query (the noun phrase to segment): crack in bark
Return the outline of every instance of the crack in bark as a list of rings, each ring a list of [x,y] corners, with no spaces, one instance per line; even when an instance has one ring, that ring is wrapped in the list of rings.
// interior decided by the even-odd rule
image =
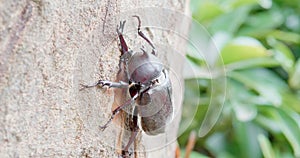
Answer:
[[[102,32],[104,35],[105,29],[106,21],[108,13],[110,1],[112,0],[107,0],[107,3],[105,11],[104,20],[103,21]]]
[[[4,76],[7,75],[8,67],[8,62],[6,61],[10,61],[11,56],[12,58],[13,51],[19,40],[22,35],[22,33],[24,30],[28,21],[29,21],[32,15],[32,8],[31,4],[27,1],[26,5],[20,13],[15,23],[12,27],[11,32],[8,36],[8,41],[6,45],[4,46],[4,50],[0,56],[0,83],[6,84],[5,79],[9,78]],[[8,129],[4,126],[7,125],[6,120],[6,116],[8,115],[8,111],[7,104],[4,104],[4,114],[2,119],[4,128],[3,127],[4,137],[4,142],[9,142],[8,136],[9,132],[5,129]],[[17,136],[13,133],[10,133],[15,136],[16,140],[19,141],[19,137]],[[3,93],[4,89],[0,89],[2,94]]]
[[[1,81],[4,79],[4,74],[6,73],[7,69],[7,61],[11,58],[13,50],[17,44],[19,39],[20,39],[27,23],[31,17],[32,15],[32,8],[31,4],[27,2],[26,6],[23,9],[18,17],[19,17],[16,21],[11,30],[11,32],[8,36],[8,42],[4,48],[3,54],[0,54],[0,79],[1,83],[5,83]]]
[[[20,38],[22,33],[25,28],[26,24],[29,20],[32,15],[32,7],[30,3],[27,3],[26,5],[20,14],[20,15],[17,21],[12,30],[14,31],[12,32],[8,43],[5,50],[6,54],[8,52],[12,52],[14,48],[14,47],[17,43]]]

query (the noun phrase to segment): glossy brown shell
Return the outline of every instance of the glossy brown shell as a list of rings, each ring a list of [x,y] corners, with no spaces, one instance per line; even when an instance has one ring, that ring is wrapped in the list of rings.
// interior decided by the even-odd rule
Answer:
[[[145,52],[139,52],[137,53],[136,53],[129,59],[128,64],[128,72],[130,76],[130,79],[134,82],[143,84],[147,84],[151,81],[156,78],[160,75],[163,68],[163,66],[157,57],[152,54],[149,54]]]
[[[141,125],[144,132],[149,135],[155,135],[166,132],[165,131],[165,126],[171,121],[173,114],[172,97],[171,91],[172,93],[171,84],[169,78],[165,78],[165,81],[147,91],[144,95],[148,96],[149,97],[146,97],[151,99],[149,103],[145,105],[139,105],[138,108],[138,112],[141,117]]]

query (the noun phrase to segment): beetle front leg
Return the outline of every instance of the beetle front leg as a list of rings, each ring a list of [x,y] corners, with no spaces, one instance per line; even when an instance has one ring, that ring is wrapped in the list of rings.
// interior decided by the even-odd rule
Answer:
[[[102,87],[107,86],[109,88],[113,87],[114,88],[126,88],[130,85],[127,83],[122,81],[118,82],[107,81],[103,80],[99,80],[98,82],[92,85],[89,85],[79,84],[83,87],[80,90],[80,91],[87,88],[91,88],[99,86],[102,88]]]
[[[120,26],[117,27],[117,33],[119,38],[120,46],[121,56],[126,53],[128,52],[128,47],[125,40],[123,35],[123,31],[125,26],[125,22],[127,21],[120,21]]]

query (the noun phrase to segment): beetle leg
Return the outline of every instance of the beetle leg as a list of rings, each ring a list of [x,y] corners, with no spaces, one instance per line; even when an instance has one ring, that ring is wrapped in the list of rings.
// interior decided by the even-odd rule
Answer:
[[[133,153],[129,151],[128,150],[131,144],[132,144],[136,137],[138,133],[139,132],[132,132],[130,138],[130,140],[129,141],[124,149],[123,151],[122,149],[122,158],[126,158],[131,156]]]
[[[92,85],[89,85],[79,84],[83,87],[80,90],[80,91],[87,88],[97,87],[98,86],[102,87],[106,86],[110,88],[112,87],[115,88],[127,88],[129,86],[128,83],[122,81],[118,82],[113,82],[109,81],[99,80],[98,82]]]
[[[121,154],[120,158],[130,158],[132,154],[133,153],[127,152],[129,151],[122,150],[122,156]]]
[[[124,157],[128,156],[126,154],[132,155],[131,154],[133,153],[129,152],[129,148],[133,143],[139,131],[138,122],[138,115],[137,117],[138,113],[137,108],[135,108],[133,114],[134,115],[131,115],[132,120],[130,121],[129,122],[129,126],[131,131],[131,135],[127,144],[123,150],[122,151],[122,156]]]
[[[128,142],[123,151],[127,151],[127,153],[130,146],[134,141],[138,133],[138,131],[132,131],[131,134],[130,138]]]
[[[141,26],[141,21],[139,17],[140,16],[135,15],[132,17],[136,17],[138,20],[138,35],[142,37],[143,39],[147,41],[147,42],[152,48],[152,54],[155,55],[156,55],[156,50],[153,44],[152,43],[141,30],[140,28]]]
[[[106,128],[107,128],[108,124],[112,121],[115,116],[116,115],[125,107],[132,104],[134,101],[138,96],[138,94],[137,94],[134,96],[129,100],[128,100],[123,104],[119,106],[114,110],[113,111],[111,116],[107,122],[102,126],[100,126],[100,129],[103,130]]]
[[[128,52],[128,47],[125,40],[123,36],[123,32],[125,24],[126,21],[120,21],[120,26],[117,27],[117,33],[119,38],[121,49],[120,47],[121,55],[121,56],[126,53]]]

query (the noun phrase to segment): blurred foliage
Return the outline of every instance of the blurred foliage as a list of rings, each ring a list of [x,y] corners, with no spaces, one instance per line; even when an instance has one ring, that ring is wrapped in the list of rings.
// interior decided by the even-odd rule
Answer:
[[[197,69],[201,70],[208,65],[213,65],[209,72],[217,71],[225,67],[226,76],[226,93],[218,94],[218,90],[212,91],[212,83],[221,76],[216,75],[212,77],[202,77],[198,74],[193,78],[189,77],[185,81],[185,98],[180,129],[183,133],[178,139],[183,152],[191,131],[196,130],[200,133],[199,128],[205,124],[204,119],[208,109],[215,102],[211,99],[219,99],[223,106],[215,106],[222,109],[221,113],[209,118],[217,117],[218,121],[206,135],[198,138],[191,157],[209,157],[232,158],[238,157],[249,158],[263,157],[270,158],[300,157],[300,39],[300,5],[299,0],[191,0],[192,17],[208,31],[220,53],[216,56],[212,56],[214,62],[209,64],[203,57],[196,56],[188,50],[188,61]],[[190,34],[191,38],[202,38],[192,29]],[[216,96],[223,95],[225,99]],[[221,109],[212,109],[216,111]]]

